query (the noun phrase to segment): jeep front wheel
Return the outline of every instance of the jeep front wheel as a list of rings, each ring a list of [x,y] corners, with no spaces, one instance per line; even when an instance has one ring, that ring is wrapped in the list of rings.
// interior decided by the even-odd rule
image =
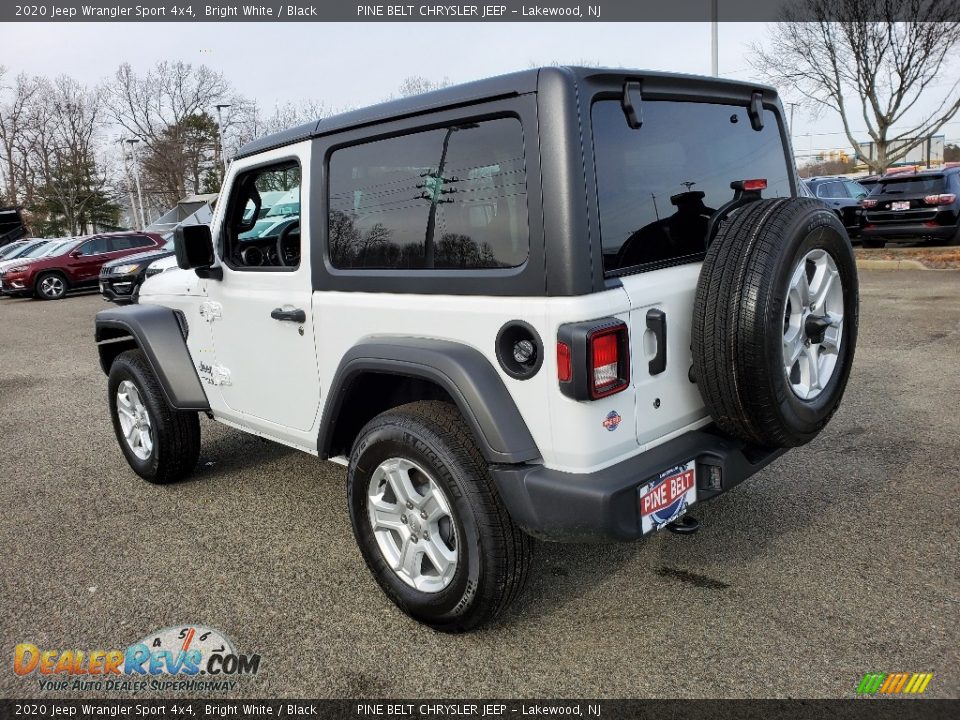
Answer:
[[[348,471],[348,495],[353,531],[365,561],[382,590],[402,610],[415,619],[443,632],[469,631],[503,612],[522,590],[531,559],[533,540],[515,525],[501,502],[485,462],[455,407],[443,402],[416,402],[387,411],[370,421],[361,431],[354,444]]]
[[[200,442],[200,427],[197,413],[174,410],[167,404],[158,381],[141,350],[130,350],[120,354],[111,365],[108,382],[108,393],[110,413],[118,443],[131,468],[144,479],[154,484],[164,484],[185,478],[192,472],[199,458]]]

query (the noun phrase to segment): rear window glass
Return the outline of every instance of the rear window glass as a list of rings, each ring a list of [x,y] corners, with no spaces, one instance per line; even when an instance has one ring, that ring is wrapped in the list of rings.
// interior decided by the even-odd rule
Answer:
[[[925,194],[941,192],[945,188],[944,176],[913,177],[898,179],[894,178],[882,180],[872,189],[871,194]]]
[[[336,268],[419,269],[465,269],[518,267],[528,258],[529,238],[522,127],[518,119],[506,118],[437,129],[335,150],[329,164],[329,253]]]
[[[731,181],[762,178],[768,181],[762,197],[791,196],[790,175],[775,114],[765,109],[763,130],[753,131],[746,107],[674,101],[643,101],[643,126],[636,130],[629,128],[618,100],[602,100],[593,104],[592,119],[604,268],[608,272],[698,260],[704,256],[709,217],[733,196]]]

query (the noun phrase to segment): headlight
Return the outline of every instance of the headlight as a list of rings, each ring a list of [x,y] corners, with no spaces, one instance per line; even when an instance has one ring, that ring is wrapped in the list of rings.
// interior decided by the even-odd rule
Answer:
[[[11,273],[20,272],[25,270],[29,267],[27,265],[18,266],[12,267],[7,269],[4,273]]]
[[[118,266],[113,268],[112,274],[127,274],[135,272],[140,268],[140,264],[130,264]]]

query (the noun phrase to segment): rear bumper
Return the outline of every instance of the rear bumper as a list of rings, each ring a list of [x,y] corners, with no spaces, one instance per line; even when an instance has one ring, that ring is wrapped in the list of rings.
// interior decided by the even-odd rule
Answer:
[[[577,474],[551,470],[539,465],[499,465],[491,468],[499,492],[514,521],[529,534],[542,539],[561,541],[635,540],[642,536],[639,509],[639,489],[667,469],[695,459],[697,472],[697,503],[709,500],[736,486],[783,454],[786,450],[754,447],[716,434],[709,429],[687,433],[649,451],[597,472]],[[719,487],[711,486],[711,479],[717,473],[710,468],[719,468]]]
[[[861,237],[865,239],[878,238],[906,238],[929,237],[939,238],[947,240],[952,239],[957,233],[958,229],[957,225],[940,225],[932,226],[921,223],[912,223],[908,224],[880,224],[862,227]]]

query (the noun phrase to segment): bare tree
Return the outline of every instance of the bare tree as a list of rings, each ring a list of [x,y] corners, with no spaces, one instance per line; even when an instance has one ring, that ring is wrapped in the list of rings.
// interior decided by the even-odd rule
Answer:
[[[36,225],[48,232],[78,234],[92,231],[94,226],[105,222],[111,224],[115,220],[116,208],[106,166],[97,160],[103,150],[105,124],[100,93],[89,90],[67,76],[61,76],[52,81],[40,80],[40,89],[29,109],[29,120],[23,133],[32,150],[27,165],[34,195],[26,205],[34,216]]]
[[[147,194],[158,202],[161,212],[187,194],[188,184],[196,175],[196,168],[190,165],[197,155],[196,149],[190,146],[197,141],[198,121],[191,119],[209,112],[218,104],[230,100],[230,87],[222,75],[206,67],[180,62],[159,62],[144,75],[137,75],[129,64],[121,65],[113,79],[105,84],[103,89],[110,115],[128,137],[139,139],[144,145],[144,157],[163,160],[158,163],[163,171],[153,174],[144,174]],[[216,163],[216,139],[212,138],[208,154],[212,165]]]
[[[0,151],[2,158],[4,187],[3,192],[7,201],[14,204],[26,204],[30,199],[29,174],[28,161],[31,155],[31,146],[25,131],[30,122],[31,110],[32,105],[39,96],[42,84],[40,79],[21,73],[8,85],[6,81],[7,70],[0,65]]]
[[[957,0],[805,0],[785,12],[784,21],[776,24],[768,46],[753,46],[754,67],[780,87],[796,89],[814,108],[833,110],[840,115],[847,138],[860,159],[874,172],[881,173],[937,131],[960,110],[960,75],[948,71],[960,42],[960,17]],[[935,108],[895,135],[891,129],[909,122],[920,99],[935,98]],[[876,152],[869,158],[852,128],[864,122]]]
[[[447,87],[451,85],[451,81],[446,77],[437,81],[431,80],[419,75],[407,76],[401,83],[398,91],[401,97],[409,97],[429,92]]]
[[[269,113],[255,100],[237,98],[230,110],[224,117],[225,132],[229,150],[232,141],[234,151],[241,145],[257,138],[307,123],[319,120],[332,114],[331,108],[322,101],[310,99],[276,105]]]

